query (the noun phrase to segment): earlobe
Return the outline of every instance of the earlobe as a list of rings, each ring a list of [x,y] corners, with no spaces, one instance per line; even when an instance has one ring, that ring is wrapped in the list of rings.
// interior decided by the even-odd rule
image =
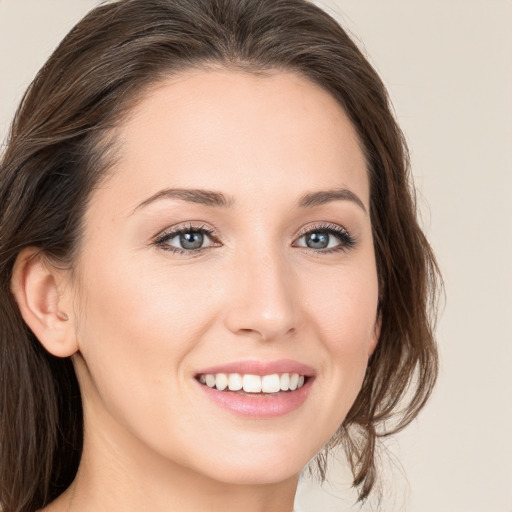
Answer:
[[[39,248],[29,247],[20,252],[14,266],[11,282],[11,290],[16,300],[22,316],[26,323],[48,352],[58,357],[69,357],[78,350],[71,310],[71,302],[66,284],[68,277],[66,272],[53,266]]]

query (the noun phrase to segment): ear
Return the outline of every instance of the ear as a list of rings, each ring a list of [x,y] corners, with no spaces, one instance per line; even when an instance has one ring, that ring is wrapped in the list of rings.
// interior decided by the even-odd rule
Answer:
[[[72,300],[69,282],[69,271],[59,269],[52,265],[40,249],[33,247],[29,247],[20,252],[15,263],[11,283],[11,290],[16,300],[22,316],[26,323],[47,351],[58,357],[69,357],[78,350],[72,311]]]

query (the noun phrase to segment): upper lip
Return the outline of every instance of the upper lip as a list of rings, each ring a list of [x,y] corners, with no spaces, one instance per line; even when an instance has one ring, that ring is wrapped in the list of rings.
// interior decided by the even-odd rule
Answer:
[[[195,375],[201,375],[223,373],[232,373],[258,375],[260,376],[273,374],[294,373],[309,377],[315,376],[315,372],[313,368],[305,364],[293,360],[285,359],[270,361],[260,361],[252,360],[238,361],[217,365],[199,370]]]

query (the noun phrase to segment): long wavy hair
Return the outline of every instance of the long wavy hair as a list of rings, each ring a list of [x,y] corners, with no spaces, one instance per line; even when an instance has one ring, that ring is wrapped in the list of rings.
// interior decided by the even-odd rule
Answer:
[[[432,330],[439,279],[435,258],[418,224],[406,143],[393,115],[385,87],[370,64],[339,24],[321,9],[304,0],[123,0],[97,7],[71,30],[31,83],[14,118],[0,168],[0,503],[4,512],[32,512],[53,500],[69,486],[76,473],[82,452],[83,426],[81,397],[71,360],[49,356],[24,322],[10,290],[13,265],[21,249],[37,245],[46,255],[73,266],[81,236],[83,215],[93,190],[108,172],[114,157],[110,135],[151,85],[168,76],[191,68],[206,69],[211,66],[257,73],[272,70],[293,71],[323,87],[341,104],[356,130],[366,157],[370,186],[370,210],[379,282],[380,338],[357,399],[325,450],[342,445],[347,455],[361,501],[367,498],[377,478],[375,456],[378,439],[402,429],[417,415],[431,393],[437,375],[438,359]],[[316,457],[321,476],[325,478],[326,452]]]

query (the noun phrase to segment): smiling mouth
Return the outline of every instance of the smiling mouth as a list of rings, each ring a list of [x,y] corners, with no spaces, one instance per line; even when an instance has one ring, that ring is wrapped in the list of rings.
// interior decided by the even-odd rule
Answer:
[[[241,374],[237,373],[218,373],[214,374],[199,374],[196,378],[201,384],[219,391],[225,391],[237,392],[240,394],[257,395],[276,394],[282,392],[292,392],[302,387],[307,381],[308,377],[297,373],[277,373],[266,375]]]

